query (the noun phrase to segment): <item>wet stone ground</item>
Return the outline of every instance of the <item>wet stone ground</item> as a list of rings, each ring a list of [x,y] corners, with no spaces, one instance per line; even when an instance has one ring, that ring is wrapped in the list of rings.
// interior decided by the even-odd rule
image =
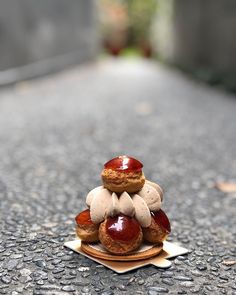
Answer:
[[[0,224],[1,228],[0,245],[0,294],[46,294],[98,294],[102,295],[123,294],[236,294],[235,266],[224,265],[224,261],[236,260],[235,194],[225,194],[213,188],[216,181],[236,181],[236,98],[231,95],[195,82],[179,73],[148,62],[121,61],[117,60],[84,66],[55,75],[0,90]],[[143,162],[146,177],[161,184],[165,188],[164,209],[172,222],[172,233],[168,240],[178,243],[191,250],[191,254],[172,259],[172,265],[167,271],[150,266],[123,275],[119,275],[63,247],[63,243],[74,238],[74,216],[85,207],[85,198],[88,191],[100,183],[99,174],[105,161],[119,154],[133,155]]]

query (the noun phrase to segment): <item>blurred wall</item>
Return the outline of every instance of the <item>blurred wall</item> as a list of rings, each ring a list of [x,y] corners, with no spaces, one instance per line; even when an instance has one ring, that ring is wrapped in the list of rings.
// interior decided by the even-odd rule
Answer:
[[[225,80],[226,83],[236,84],[236,4],[236,0],[158,0],[159,7],[154,28],[154,33],[155,37],[154,41],[159,55],[165,60],[188,70],[193,70],[201,72],[217,78]]]
[[[50,71],[50,66],[56,67],[55,63],[61,64],[71,63],[70,60],[74,62],[79,62],[93,58],[97,52],[96,15],[94,0],[35,0],[0,0],[0,71],[15,67],[22,66],[44,60],[48,60],[48,70],[44,64],[44,71]],[[60,57],[55,61],[54,57]],[[68,57],[73,55],[73,59]],[[54,62],[50,65],[50,60]]]

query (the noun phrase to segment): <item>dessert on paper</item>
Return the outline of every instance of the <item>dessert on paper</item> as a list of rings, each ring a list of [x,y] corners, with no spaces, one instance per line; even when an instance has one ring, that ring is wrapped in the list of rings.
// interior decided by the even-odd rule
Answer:
[[[86,198],[87,209],[79,213],[75,218],[77,226],[76,231],[77,236],[81,241],[81,249],[86,253],[93,257],[109,260],[124,261],[145,259],[158,255],[162,250],[163,244],[171,230],[169,219],[161,207],[163,199],[163,190],[159,185],[146,179],[142,170],[143,166],[141,162],[131,157],[125,156],[119,156],[107,162],[104,167],[101,173],[102,185],[91,190],[88,194]],[[99,251],[95,244],[100,245],[103,251]],[[144,248],[146,250],[140,251]]]

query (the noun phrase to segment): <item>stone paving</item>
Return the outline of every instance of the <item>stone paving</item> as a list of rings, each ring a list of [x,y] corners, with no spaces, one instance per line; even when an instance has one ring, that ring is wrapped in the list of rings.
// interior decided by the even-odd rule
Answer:
[[[122,294],[236,294],[235,267],[224,265],[224,260],[236,260],[235,194],[225,194],[213,188],[216,181],[236,181],[236,98],[231,95],[198,83],[180,73],[146,61],[109,60],[79,67],[59,74],[1,89],[0,94],[0,223],[1,228],[0,245],[0,294],[99,294],[103,295]],[[100,173],[103,163],[112,157],[121,154],[133,155],[143,162],[146,177],[161,184],[165,188],[164,208],[171,220],[172,230],[169,240],[178,243],[191,250],[191,254],[173,259],[170,269],[163,270],[150,266],[123,275],[119,275],[63,247],[64,242],[74,238],[74,216],[85,207],[85,198],[88,191],[100,183]]]

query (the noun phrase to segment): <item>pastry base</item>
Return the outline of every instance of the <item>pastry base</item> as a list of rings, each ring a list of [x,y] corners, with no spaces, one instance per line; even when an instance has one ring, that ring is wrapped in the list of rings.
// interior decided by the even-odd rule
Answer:
[[[153,257],[157,255],[161,252],[163,248],[163,244],[157,245],[142,245],[139,250],[130,253],[126,255],[116,255],[109,253],[106,249],[105,250],[101,244],[93,244],[82,242],[81,243],[81,249],[86,253],[94,257],[101,259],[112,261],[136,261],[146,259]]]
[[[135,261],[114,261],[106,260],[94,257],[84,252],[81,248],[81,239],[76,239],[78,240],[68,241],[64,245],[68,248],[98,263],[99,264],[104,266],[118,273],[118,274],[122,274],[148,265],[152,265],[156,267],[163,268],[167,268],[171,266],[171,261],[167,258],[172,258],[179,255],[183,255],[191,251],[187,249],[179,246],[170,242],[164,241],[163,245],[163,249],[159,255],[147,259]]]

